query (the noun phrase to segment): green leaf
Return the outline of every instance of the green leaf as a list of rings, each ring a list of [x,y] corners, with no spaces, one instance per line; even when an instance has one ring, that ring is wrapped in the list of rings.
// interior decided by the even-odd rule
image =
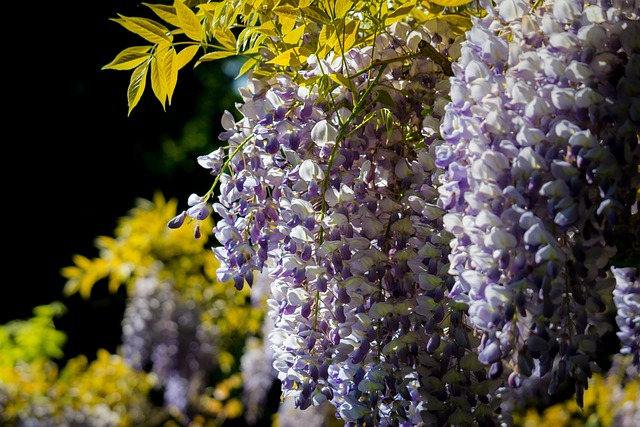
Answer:
[[[183,29],[187,37],[195,41],[201,41],[202,37],[202,29],[200,21],[194,12],[185,4],[183,0],[175,0],[174,5],[179,21],[179,27]]]
[[[476,353],[466,353],[460,361],[460,367],[465,370],[470,371],[476,371],[483,370],[484,366],[478,359]]]
[[[136,46],[127,48],[122,51],[108,64],[102,67],[102,69],[125,70],[133,69],[145,61],[149,59],[150,55],[151,46]]]
[[[119,18],[114,18],[110,20],[118,23],[130,31],[153,43],[163,43],[172,41],[172,35],[166,27],[155,21],[145,18],[126,17],[119,14]]]
[[[389,107],[393,108],[396,106],[395,102],[387,90],[383,89],[380,89],[375,91],[377,95],[375,100]]]
[[[147,61],[136,68],[133,72],[130,81],[127,94],[128,102],[128,115],[130,115],[132,111],[138,103],[144,91],[146,84],[146,79],[149,67],[149,62]]]

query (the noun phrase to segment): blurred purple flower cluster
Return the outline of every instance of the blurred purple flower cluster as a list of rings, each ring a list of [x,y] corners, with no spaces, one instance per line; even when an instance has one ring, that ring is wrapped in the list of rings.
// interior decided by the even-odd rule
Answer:
[[[168,283],[162,281],[153,276],[136,280],[134,293],[129,299],[122,323],[123,337],[122,351],[125,359],[134,369],[150,371],[157,375],[158,381],[157,387],[162,390],[165,406],[171,410],[176,419],[190,418],[192,409],[190,403],[197,394],[201,392],[208,374],[214,366],[216,349],[214,334],[203,326],[198,308],[193,302],[181,301]]]

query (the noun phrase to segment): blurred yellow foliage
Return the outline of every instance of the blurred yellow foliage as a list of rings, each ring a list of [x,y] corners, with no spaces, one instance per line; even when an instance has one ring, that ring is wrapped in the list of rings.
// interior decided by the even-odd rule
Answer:
[[[13,426],[12,421],[22,417],[29,419],[38,418],[43,422],[61,426],[65,419],[65,410],[71,409],[82,412],[86,415],[110,413],[112,419],[117,418],[119,427],[140,425],[149,411],[148,394],[153,385],[153,377],[148,374],[135,371],[120,357],[101,349],[97,353],[97,358],[90,364],[86,356],[80,356],[70,360],[60,372],[56,363],[45,357],[41,357],[29,362],[17,361],[11,370],[4,366],[0,372],[0,395],[4,407],[0,419],[2,425]]]
[[[67,279],[65,294],[70,295],[79,292],[84,298],[90,298],[92,287],[107,280],[110,292],[116,292],[123,284],[131,296],[136,281],[153,273],[158,279],[171,284],[173,289],[182,300],[195,302],[201,311],[201,324],[215,332],[218,357],[216,364],[222,380],[213,387],[225,389],[224,397],[215,402],[205,402],[201,405],[207,416],[218,416],[224,418],[233,418],[242,414],[242,404],[237,398],[242,385],[240,377],[232,375],[239,370],[239,359],[242,353],[246,336],[259,334],[264,313],[262,308],[252,306],[250,299],[250,289],[247,285],[239,292],[232,283],[216,281],[216,273],[219,263],[212,251],[207,248],[209,233],[203,233],[200,239],[194,239],[192,228],[187,224],[177,229],[167,228],[168,221],[177,215],[177,200],[165,200],[162,194],[156,193],[152,201],[139,199],[128,215],[120,219],[113,237],[99,236],[95,242],[100,255],[92,260],[79,254],[74,257],[74,265],[62,269],[62,275]],[[213,229],[213,221],[210,217],[200,222],[200,228]],[[235,377],[238,381],[229,383]]]
[[[521,427],[604,427],[633,425],[620,420],[624,418],[631,422],[631,420],[640,418],[640,379],[637,375],[633,378],[626,381],[619,372],[611,372],[606,375],[596,374],[589,380],[589,387],[584,393],[584,410],[580,409],[574,398],[549,407],[540,412],[534,408],[527,409],[525,414],[514,415],[514,425]]]

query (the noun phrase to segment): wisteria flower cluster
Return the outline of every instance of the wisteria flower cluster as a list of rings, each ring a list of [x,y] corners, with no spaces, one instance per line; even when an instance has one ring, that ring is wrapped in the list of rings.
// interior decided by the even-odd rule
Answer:
[[[441,128],[446,143],[437,148],[437,165],[447,169],[440,186],[440,205],[447,210],[443,226],[452,233],[450,273],[456,278],[452,298],[469,305],[469,315],[474,328],[483,333],[479,360],[497,369],[506,363],[511,367],[510,385],[517,385],[526,377],[554,372],[549,392],[553,393],[568,376],[575,380],[578,399],[587,386],[602,334],[607,331],[604,296],[611,293],[613,282],[605,271],[616,249],[612,231],[614,224],[627,221],[636,195],[631,182],[637,182],[638,160],[640,57],[638,10],[631,2],[589,4],[578,0],[546,1],[529,14],[530,6],[526,1],[504,0],[489,8],[487,18],[476,19],[463,44],[461,60],[455,64],[450,98]]]
[[[497,385],[483,382],[487,377],[472,348],[477,345],[467,326],[463,307],[445,298],[452,281],[446,279],[449,234],[441,232],[442,209],[436,205],[438,192],[434,186],[439,172],[434,162],[439,126],[449,88],[448,78],[439,66],[420,52],[421,43],[432,39],[428,31],[399,22],[369,48],[353,50],[344,58],[311,58],[304,79],[322,78],[337,73],[350,76],[354,91],[338,85],[327,100],[320,98],[316,87],[302,86],[284,74],[269,82],[251,79],[241,92],[245,102],[237,107],[244,117],[236,123],[229,112],[222,120],[227,131],[220,136],[230,144],[226,151],[217,150],[198,161],[219,178],[220,194],[212,209],[222,218],[213,230],[222,246],[213,249],[223,265],[218,271],[220,281],[234,280],[238,288],[253,284],[255,272],[267,269],[271,284],[267,307],[274,326],[269,336],[273,352],[273,365],[282,384],[284,397],[296,400],[296,406],[303,409],[331,400],[339,417],[350,423],[365,422],[378,425],[415,424],[424,420],[470,422],[473,417],[490,420],[497,406],[491,403],[490,394]],[[188,209],[169,224],[175,227],[187,218],[200,219],[207,198],[193,195]],[[453,387],[444,387],[451,375],[455,376]],[[455,40],[451,34],[441,34],[448,40]],[[432,112],[426,118],[420,113],[425,110]]]
[[[494,4],[484,1],[487,17],[475,19],[463,42],[452,33],[444,34],[400,21],[378,36],[370,46],[323,58],[311,55],[298,75],[279,74],[269,79],[249,77],[238,106],[240,120],[225,112],[221,138],[227,145],[197,159],[214,177],[219,200],[210,207],[219,219],[213,231],[220,245],[212,248],[221,264],[217,279],[233,282],[238,290],[268,280],[269,353],[285,399],[292,399],[300,410],[330,402],[347,425],[495,425],[509,422],[508,414],[501,414],[500,395],[531,377],[550,376],[549,394],[570,378],[575,384],[578,403],[594,369],[601,336],[614,328],[608,317],[606,296],[612,294],[615,281],[608,268],[616,250],[612,229],[629,218],[638,180],[640,113],[640,32],[638,8],[630,1],[587,3],[580,0],[562,0],[531,3],[524,0],[499,0]],[[638,313],[635,288],[626,281],[615,290],[622,339],[630,352],[637,351]],[[191,195],[188,208],[168,223],[172,228],[208,217],[213,188],[205,196]],[[422,53],[425,45],[454,59],[452,71]]]

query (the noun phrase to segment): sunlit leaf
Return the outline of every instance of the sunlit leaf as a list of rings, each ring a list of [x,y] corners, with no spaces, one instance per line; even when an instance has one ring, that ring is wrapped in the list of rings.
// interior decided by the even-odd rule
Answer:
[[[127,48],[122,51],[116,56],[112,62],[102,67],[102,69],[125,70],[129,70],[135,68],[146,60],[148,60],[150,56],[149,52],[152,46],[136,46]]]
[[[163,108],[166,112],[167,90],[168,83],[166,80],[166,75],[164,71],[164,66],[163,62],[165,55],[161,54],[157,54],[152,62],[150,66],[151,72],[151,85],[153,92],[162,105]]]
[[[293,44],[297,45],[304,34],[305,30],[305,26],[299,26],[291,31],[284,33],[283,41],[288,44]]]
[[[303,53],[303,48],[298,47],[294,47],[287,50],[269,61],[267,63],[278,65],[285,66],[290,66],[294,67],[299,65],[309,56],[304,54]]]
[[[442,6],[447,7],[455,7],[464,5],[469,3],[474,0],[429,0],[432,2],[431,3]]]
[[[335,82],[353,91],[355,89],[351,81],[345,76],[342,74],[334,73],[329,75],[330,78]]]
[[[286,17],[296,19],[300,16],[300,12],[298,8],[286,4],[284,5],[280,5],[272,9],[273,13],[279,17]]]
[[[390,25],[405,18],[416,6],[416,0],[412,0],[407,2],[401,6],[392,10],[391,12],[387,14],[385,21],[385,25]]]
[[[279,20],[281,27],[281,34],[286,35],[292,31],[295,27],[297,22],[297,18],[284,17]]]
[[[471,28],[471,19],[469,16],[465,16],[456,14],[440,14],[437,18],[441,20],[449,23],[453,32],[458,35],[461,35],[469,29]]]
[[[217,41],[229,51],[235,51],[237,43],[236,38],[232,31],[227,28],[223,29],[217,31],[215,37]]]
[[[326,13],[326,12],[319,8],[312,6],[302,7],[300,9],[304,16],[310,19],[315,22],[325,24],[331,24],[331,19]]]
[[[242,76],[248,72],[250,70],[255,67],[259,64],[259,61],[253,58],[251,58],[246,61],[242,66],[239,71],[237,77],[236,75],[236,79]]]
[[[178,72],[179,68],[177,62],[177,55],[176,50],[172,48],[167,53],[165,56],[164,65],[164,71],[166,78],[167,85],[166,89],[168,101],[169,105],[171,105],[172,97],[174,93],[177,82]]]
[[[200,41],[202,38],[202,29],[200,21],[194,12],[185,4],[183,0],[175,0],[174,5],[180,23],[179,27],[183,29],[187,37],[195,41]]]
[[[191,61],[195,56],[197,52],[201,47],[197,45],[191,45],[193,46],[188,46],[184,48],[177,54],[176,63],[178,70],[181,69]]]
[[[176,10],[173,6],[166,5],[160,4],[151,4],[142,2],[142,5],[149,7],[156,15],[165,21],[176,27],[181,27],[180,21],[177,15]]]
[[[206,54],[199,58],[196,64],[197,65],[203,62],[213,61],[216,60],[225,58],[236,55],[236,53],[235,52],[225,51],[215,51],[210,53]]]
[[[128,115],[130,115],[132,110],[138,103],[144,91],[146,84],[146,79],[149,67],[149,62],[145,62],[139,66],[133,71],[130,81],[127,94],[128,102]]]
[[[126,17],[119,14],[119,18],[113,18],[111,20],[120,24],[130,31],[153,43],[163,43],[168,41],[172,41],[172,36],[167,28],[161,24],[146,18]]]
[[[335,17],[337,18],[341,18],[345,17],[348,12],[350,11],[354,4],[353,0],[336,0],[335,3]]]
[[[355,44],[357,36],[359,26],[359,22],[354,20],[347,20],[346,26],[344,23],[345,20],[341,20],[339,25],[336,31],[336,36],[339,37],[338,48],[338,53],[342,54],[343,53],[349,51]]]

